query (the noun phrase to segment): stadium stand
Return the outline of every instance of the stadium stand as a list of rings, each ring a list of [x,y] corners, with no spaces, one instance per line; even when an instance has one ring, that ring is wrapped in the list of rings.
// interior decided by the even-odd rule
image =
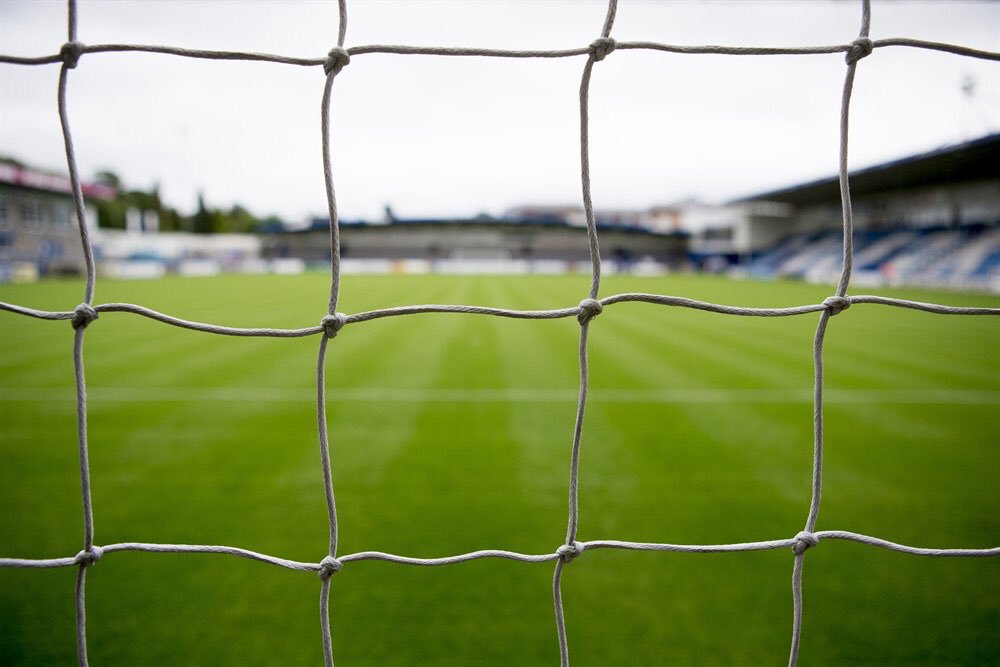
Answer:
[[[1000,291],[1000,224],[964,226],[958,229],[936,228],[862,231],[855,235],[857,266],[855,279],[858,284],[916,285],[923,286],[966,288]],[[813,282],[822,282],[837,272],[840,260],[839,240],[836,232],[800,233],[787,237],[753,260],[749,268],[750,275],[761,278],[783,277],[804,279]]]
[[[560,216],[539,215],[532,217],[520,217],[452,219],[394,219],[384,223],[340,222],[341,252],[349,272],[372,267],[390,271],[413,271],[415,267],[426,267],[421,271],[487,273],[560,272],[590,266],[585,229]],[[662,269],[676,270],[685,267],[688,235],[681,231],[654,231],[637,224],[624,224],[620,221],[603,223],[598,219],[597,228],[601,233],[605,257],[611,270],[639,270],[651,263]],[[264,237],[263,255],[266,260],[297,258],[309,264],[322,265],[329,261],[329,218],[317,218],[305,229],[278,232]]]
[[[966,143],[864,169],[850,175],[855,194],[855,283],[859,285],[906,285],[1000,291],[1000,133]],[[797,278],[815,282],[833,281],[840,270],[839,195],[834,177],[744,199],[738,202],[750,208],[765,201],[791,205],[791,213],[783,219],[748,214],[739,223],[747,226],[748,246],[732,251],[733,262],[749,255],[749,260],[740,269],[757,278]]]

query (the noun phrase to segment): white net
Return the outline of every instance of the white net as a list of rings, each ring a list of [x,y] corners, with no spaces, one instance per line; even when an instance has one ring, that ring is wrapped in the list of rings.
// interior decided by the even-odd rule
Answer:
[[[846,540],[920,556],[957,557],[1000,556],[1000,547],[973,549],[925,548],[905,545],[845,530],[816,530],[823,479],[823,345],[829,319],[856,304],[866,304],[905,308],[943,315],[1000,315],[1000,309],[957,307],[874,296],[848,296],[852,269],[852,213],[848,174],[848,126],[851,96],[858,62],[879,48],[900,47],[941,51],[972,58],[1000,61],[1000,53],[907,38],[869,39],[870,0],[862,0],[862,19],[858,37],[849,43],[826,46],[769,47],[682,46],[649,42],[618,42],[611,37],[617,8],[617,0],[610,0],[601,35],[588,46],[562,50],[514,50],[383,45],[345,47],[347,23],[347,0],[339,1],[340,17],[337,44],[326,57],[307,59],[268,54],[185,49],[166,46],[123,44],[86,45],[77,41],[75,0],[68,0],[68,40],[58,54],[40,57],[0,56],[0,63],[23,65],[61,64],[58,88],[58,106],[81,240],[86,258],[85,301],[71,311],[46,311],[0,302],[1,310],[47,320],[70,320],[74,330],[73,354],[76,380],[78,441],[84,524],[83,549],[75,556],[47,559],[0,558],[0,566],[26,568],[78,567],[76,594],[76,633],[79,664],[87,665],[86,572],[105,554],[123,551],[224,554],[252,559],[289,569],[317,573],[321,579],[320,610],[323,651],[327,666],[334,663],[328,608],[332,576],[352,561],[381,560],[405,565],[442,566],[481,558],[501,558],[532,563],[554,562],[553,599],[561,665],[570,663],[560,584],[565,567],[587,550],[610,549],[708,553],[792,549],[793,624],[789,664],[797,663],[802,619],[802,580],[805,552],[824,540]],[[322,67],[326,75],[321,107],[324,171],[330,221],[331,283],[327,312],[319,325],[300,329],[236,328],[184,320],[130,303],[94,304],[95,269],[67,109],[66,85],[70,72],[84,55],[126,51],[164,54],[189,58],[265,61],[305,67]],[[417,305],[346,314],[337,311],[340,288],[340,252],[338,218],[329,145],[329,115],[334,81],[353,58],[373,53],[453,57],[472,56],[500,58],[584,58],[579,101],[582,199],[585,212],[592,269],[590,291],[578,305],[550,310],[521,311],[472,305]],[[708,303],[677,296],[637,293],[617,294],[600,298],[601,260],[590,186],[588,100],[592,68],[614,51],[637,49],[687,54],[754,55],[788,55],[845,54],[846,72],[841,105],[839,174],[843,217],[843,268],[835,293],[821,303],[785,308],[749,308]],[[397,317],[419,313],[462,313],[525,319],[577,318],[580,325],[579,354],[580,385],[570,458],[568,524],[565,537],[552,553],[534,554],[492,549],[435,558],[419,558],[374,551],[338,555],[338,523],[330,461],[324,376],[327,347],[343,327],[385,317]],[[814,378],[814,442],[811,501],[803,529],[793,536],[756,542],[700,545],[578,539],[579,464],[588,389],[588,334],[592,321],[609,306],[626,301],[740,316],[781,317],[820,313],[813,346]],[[130,313],[175,326],[218,335],[262,337],[319,337],[316,383],[317,424],[322,476],[329,521],[329,550],[317,563],[296,561],[230,546],[146,543],[95,544],[87,439],[87,389],[82,356],[86,329],[102,312]]]

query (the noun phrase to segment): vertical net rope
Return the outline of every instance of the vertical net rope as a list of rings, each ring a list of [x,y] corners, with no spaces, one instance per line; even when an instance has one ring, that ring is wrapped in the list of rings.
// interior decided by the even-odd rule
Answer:
[[[853,222],[848,174],[849,106],[859,62],[879,48],[908,47],[996,61],[1000,54],[958,45],[905,38],[870,40],[871,0],[861,0],[862,19],[858,37],[849,43],[823,46],[777,47],[685,46],[643,41],[618,42],[611,37],[618,1],[611,0],[598,38],[586,47],[558,50],[518,50],[390,45],[345,46],[347,31],[347,2],[340,0],[337,44],[323,58],[296,58],[272,54],[188,49],[157,45],[117,44],[86,45],[78,41],[76,0],[68,0],[68,39],[56,55],[25,57],[0,54],[0,63],[23,65],[60,64],[57,100],[75,209],[85,259],[86,277],[83,303],[68,311],[45,311],[0,301],[0,310],[44,320],[69,320],[74,331],[73,352],[76,389],[77,434],[84,529],[82,549],[76,556],[46,559],[0,558],[0,567],[35,568],[76,567],[76,632],[78,663],[87,666],[86,619],[86,572],[106,554],[120,551],[222,554],[255,560],[291,570],[316,573],[320,579],[320,623],[325,664],[334,665],[329,609],[332,576],[352,561],[377,560],[416,566],[443,566],[482,558],[501,558],[531,563],[554,562],[553,596],[560,665],[570,664],[561,586],[564,569],[584,552],[599,549],[710,553],[790,549],[793,555],[792,593],[793,618],[789,665],[797,664],[802,626],[802,578],[806,551],[825,540],[845,540],[918,556],[949,557],[1000,557],[1000,547],[973,549],[927,548],[900,544],[847,530],[816,530],[821,501],[823,462],[823,347],[829,319],[855,305],[866,304],[911,309],[939,315],[1000,315],[1000,309],[959,307],[876,296],[848,296],[853,258]],[[182,319],[130,303],[94,303],[96,276],[67,106],[68,74],[86,54],[146,52],[201,59],[258,61],[324,69],[325,79],[321,105],[321,146],[330,224],[331,286],[326,312],[318,325],[295,329],[237,328]],[[592,269],[590,291],[579,305],[548,310],[515,310],[475,305],[423,304],[347,314],[337,311],[340,292],[339,224],[330,147],[330,109],[334,81],[354,57],[372,53],[453,57],[536,58],[586,57],[579,92],[581,186]],[[589,168],[589,89],[594,66],[613,52],[636,49],[685,54],[714,54],[740,56],[844,54],[847,65],[841,104],[839,178],[843,218],[843,270],[834,295],[820,303],[781,308],[751,308],[711,303],[671,295],[624,293],[599,298],[601,263]],[[345,326],[383,318],[425,313],[461,313],[523,319],[577,318],[579,325],[579,393],[571,447],[567,533],[563,542],[552,552],[534,555],[492,548],[437,558],[417,558],[372,550],[337,556],[338,528],[326,411],[325,372],[328,345]],[[814,341],[813,453],[811,499],[804,528],[792,537],[745,543],[699,545],[600,540],[578,541],[580,457],[589,379],[587,344],[591,323],[608,305],[635,302],[738,316],[779,317],[819,314]],[[328,552],[317,562],[301,562],[231,546],[126,542],[99,546],[95,543],[87,434],[87,389],[83,359],[85,330],[103,313],[130,313],[173,326],[219,335],[287,338],[319,335],[316,381],[317,424],[321,469],[328,515]]]

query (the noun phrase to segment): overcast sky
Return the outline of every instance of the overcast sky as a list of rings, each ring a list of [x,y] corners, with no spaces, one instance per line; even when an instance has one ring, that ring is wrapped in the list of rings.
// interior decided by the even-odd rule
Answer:
[[[336,79],[332,108],[334,176],[343,218],[379,218],[386,203],[401,217],[495,213],[519,204],[576,204],[580,201],[577,91],[585,58],[522,60],[368,54],[356,56]],[[843,55],[756,57],[676,55],[620,50],[595,66],[591,94],[592,189],[597,208],[649,207],[691,196],[718,201],[834,174],[837,163],[839,101],[845,68]],[[319,110],[324,78],[322,69],[273,64],[193,60],[168,55],[86,54],[69,79],[69,110],[80,168],[86,177],[110,168],[134,188],[158,184],[167,203],[191,211],[200,189],[212,206],[244,205],[259,215],[275,213],[293,221],[324,212]],[[894,46],[879,50],[859,64],[852,115],[852,169],[1000,131],[1000,63]],[[336,43],[337,2],[80,0],[79,39],[88,44],[124,42],[321,57]],[[540,0],[350,1],[347,47],[372,43],[550,49],[586,46],[600,34],[605,2]],[[858,36],[861,0],[721,1],[621,0],[612,36],[619,40],[647,40],[667,43],[778,46],[841,44]],[[56,108],[57,64],[31,67],[0,64],[0,152],[40,167],[66,171]],[[1000,51],[1000,2],[874,1],[871,38],[911,37]],[[0,53],[44,56],[58,51],[67,34],[64,1],[0,0]],[[975,82],[972,97],[961,92],[964,80]]]

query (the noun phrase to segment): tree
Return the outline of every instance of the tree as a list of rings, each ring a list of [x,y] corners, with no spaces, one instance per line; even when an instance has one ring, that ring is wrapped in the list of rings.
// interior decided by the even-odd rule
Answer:
[[[198,198],[198,208],[192,219],[192,231],[196,233],[206,234],[214,232],[214,222],[212,214],[206,207],[203,193],[199,191]]]
[[[95,175],[95,179],[97,182],[111,186],[120,192],[123,188],[123,184],[119,176],[114,172],[110,170],[100,170]]]
[[[120,177],[108,169],[95,174],[95,180],[117,188],[118,196],[112,200],[96,200],[100,227],[118,229],[126,228],[126,210],[133,208],[143,211],[155,211],[159,218],[160,231],[190,231],[201,234],[222,233],[256,233],[260,227],[262,221],[238,203],[227,210],[213,208],[206,204],[203,191],[198,193],[198,208],[192,217],[182,216],[177,210],[164,204],[160,195],[160,187],[157,182],[150,191],[137,190],[126,190]]]

